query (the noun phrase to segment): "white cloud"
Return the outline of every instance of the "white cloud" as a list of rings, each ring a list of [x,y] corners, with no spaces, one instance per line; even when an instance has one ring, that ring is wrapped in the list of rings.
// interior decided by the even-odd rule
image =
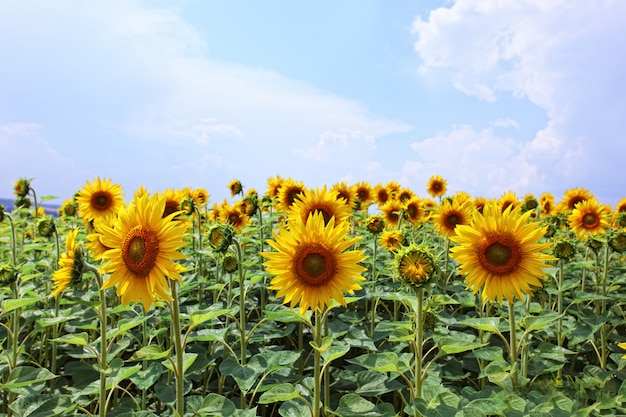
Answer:
[[[328,131],[321,134],[318,142],[312,147],[304,149],[296,147],[293,151],[294,154],[306,160],[311,160],[321,162],[325,164],[345,163],[349,161],[369,161],[376,149],[374,137],[358,131],[348,131],[344,130],[339,132]]]
[[[626,3],[612,0],[594,2],[561,0],[548,2],[540,0],[458,0],[449,6],[433,10],[425,21],[419,17],[414,21],[413,32],[417,37],[415,49],[422,59],[421,74],[443,73],[459,91],[487,101],[497,101],[500,94],[510,94],[521,99],[526,99],[545,110],[548,120],[546,126],[517,147],[517,151],[502,161],[504,172],[514,168],[540,184],[551,184],[552,192],[576,186],[584,186],[613,201],[623,192],[621,178],[610,173],[621,169],[626,145],[622,140],[616,141],[616,136],[626,129],[626,119],[615,116],[626,112],[626,97],[617,91],[626,81],[626,51],[623,47],[626,31],[623,21],[626,10]],[[478,164],[484,163],[484,159],[474,155]],[[495,175],[503,185],[507,183],[501,176]],[[459,129],[451,129],[450,136]]]

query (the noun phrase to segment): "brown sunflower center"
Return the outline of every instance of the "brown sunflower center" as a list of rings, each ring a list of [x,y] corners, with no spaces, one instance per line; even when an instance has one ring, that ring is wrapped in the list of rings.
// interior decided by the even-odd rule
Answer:
[[[315,286],[324,284],[330,280],[334,275],[336,271],[336,266],[335,259],[332,253],[322,245],[315,243],[310,243],[302,246],[299,250],[295,257],[295,268],[298,278],[307,284]]]
[[[451,213],[446,216],[445,221],[447,225],[450,229],[454,229],[460,222],[461,221],[461,217],[456,213]]]
[[[155,265],[159,250],[158,238],[156,233],[150,230],[146,229],[143,226],[139,225],[133,228],[127,235],[123,242],[122,249],[122,259],[127,268],[133,273],[141,277],[146,277]]]
[[[106,210],[110,207],[112,203],[112,199],[109,193],[101,191],[93,194],[91,198],[91,203],[92,207],[96,209],[101,211]]]
[[[435,182],[431,184],[431,189],[436,192],[441,191],[443,187],[441,183],[439,182]]]
[[[571,210],[573,210],[576,206],[579,203],[584,201],[586,200],[582,197],[572,197],[568,202],[568,208]]]
[[[482,266],[491,273],[498,274],[506,274],[515,271],[518,267],[521,261],[521,253],[519,244],[515,239],[508,235],[498,234],[489,237],[482,242],[479,248],[479,259]]]
[[[305,222],[311,214],[316,213],[320,213],[323,217],[325,225],[327,225],[331,218],[334,216],[331,211],[326,207],[314,207],[308,212],[305,218]]]
[[[594,228],[598,223],[598,217],[592,213],[586,213],[583,217],[582,219],[583,227],[588,228]]]
[[[172,200],[168,200],[165,205],[164,210],[162,217],[166,217],[175,212],[179,211],[179,206],[180,206],[178,202]]]

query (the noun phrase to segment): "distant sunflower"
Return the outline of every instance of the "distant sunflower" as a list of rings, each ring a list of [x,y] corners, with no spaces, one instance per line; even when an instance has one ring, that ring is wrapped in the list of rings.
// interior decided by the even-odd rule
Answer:
[[[19,178],[14,184],[14,194],[19,198],[23,198],[27,196],[31,189],[30,180],[25,178]]]
[[[423,218],[424,222],[426,222],[430,221],[433,217],[439,205],[436,201],[430,198],[426,198],[421,200],[421,204],[424,211]]]
[[[609,227],[608,219],[610,212],[604,205],[599,204],[597,200],[593,199],[589,199],[581,202],[576,205],[572,212],[568,215],[567,220],[570,229],[574,231],[579,238],[586,239],[590,235],[603,235]]]
[[[419,225],[421,222],[424,215],[424,210],[422,206],[422,201],[418,197],[414,196],[405,203],[404,208],[404,218],[414,225]]]
[[[577,204],[584,201],[589,200],[595,199],[595,197],[588,189],[579,187],[566,190],[562,198],[559,202],[556,207],[557,212],[563,214],[569,214],[575,208]]]
[[[414,287],[419,287],[429,282],[431,278],[435,275],[436,269],[436,265],[432,256],[426,248],[411,244],[397,252],[395,256],[395,267],[399,276],[407,283]]]
[[[182,200],[184,197],[181,192],[174,189],[167,189],[162,193],[161,193],[164,197],[165,201],[164,210],[162,217],[166,217],[173,213],[179,212]]]
[[[240,181],[236,179],[234,179],[228,184],[228,188],[230,189],[231,196],[233,197],[239,194],[243,194],[243,187]]]
[[[398,251],[401,247],[407,244],[406,238],[403,233],[395,229],[387,230],[382,232],[379,237],[379,244],[390,252],[394,253]]]
[[[401,203],[405,204],[410,200],[415,197],[415,193],[409,188],[404,187],[399,190],[396,197]]]
[[[205,188],[199,187],[198,188],[194,188],[192,191],[191,196],[194,200],[195,201],[197,206],[201,208],[208,204],[208,203],[210,196],[208,192]]]
[[[426,191],[427,189],[428,194],[434,198],[436,197],[440,197],[444,196],[447,190],[447,184],[446,180],[442,177],[438,175],[433,175],[429,180],[427,184]]]
[[[290,178],[284,181],[278,192],[278,198],[276,206],[277,210],[287,213],[291,207],[294,202],[301,197],[301,193],[304,191],[305,187],[303,182],[294,180]]]
[[[239,232],[242,232],[243,227],[247,226],[251,224],[249,217],[236,205],[223,205],[220,210],[219,215],[219,220],[225,223],[229,224]]]
[[[378,205],[379,206],[381,206],[385,204],[391,197],[389,190],[388,190],[384,184],[380,183],[374,187],[374,199]]]
[[[360,237],[348,238],[347,235],[351,225],[347,222],[336,224],[333,218],[326,224],[321,213],[313,213],[305,223],[299,216],[289,224],[289,229],[279,226],[279,233],[274,233],[274,240],[268,240],[268,244],[277,252],[261,252],[262,256],[268,260],[264,264],[268,273],[275,275],[271,280],[270,289],[278,291],[276,298],[284,297],[284,303],[289,303],[292,308],[299,304],[300,313],[304,313],[309,309],[322,311],[331,304],[332,299],[345,306],[344,292],[351,294],[362,288],[359,282],[366,279],[360,275],[366,269],[358,264],[366,258],[362,250],[345,251],[358,241]]]
[[[337,192],[332,190],[328,191],[324,185],[322,188],[310,189],[308,188],[304,190],[300,198],[295,201],[288,213],[289,221],[294,221],[293,217],[300,217],[305,223],[311,214],[317,212],[321,213],[326,224],[331,218],[335,217],[335,223],[338,224],[349,219],[352,214],[350,207],[346,203],[345,199],[337,197]]]
[[[472,207],[471,202],[467,202],[462,203],[456,200],[444,199],[435,212],[433,216],[434,225],[437,232],[441,235],[448,238],[454,236],[456,232],[455,231],[458,225],[466,225],[470,223],[472,216]]]
[[[484,197],[480,196],[475,196],[472,201],[474,208],[478,211],[482,213],[484,207],[488,200]]]
[[[620,199],[616,205],[615,210],[615,212],[619,213],[626,212],[626,197],[621,199]]]
[[[372,188],[370,184],[366,181],[362,181],[351,186],[357,198],[361,204],[361,208],[366,208],[372,203],[373,199]]]
[[[501,195],[498,201],[499,201],[501,213],[505,210],[510,207],[515,208],[521,205],[520,201],[516,194],[510,190]]]
[[[539,206],[542,217],[553,215],[555,210],[555,200],[552,194],[548,192],[545,192],[540,195],[539,202]]]
[[[155,195],[151,197],[145,196],[133,200],[127,208],[121,208],[112,228],[106,225],[99,226],[101,243],[110,248],[103,255],[103,259],[110,261],[105,270],[111,274],[101,287],[104,289],[116,286],[116,292],[123,304],[142,302],[145,309],[149,310],[153,302],[159,297],[165,300],[171,301],[168,278],[183,282],[180,273],[186,269],[173,261],[187,258],[179,250],[186,245],[185,236],[186,227],[179,221],[174,220],[174,213],[162,218],[165,207],[165,199],[161,196]]]
[[[347,205],[349,209],[354,209],[356,205],[357,196],[355,191],[350,187],[345,182],[334,183],[330,190],[336,192],[337,198],[345,200],[345,204]]]
[[[557,259],[540,251],[549,250],[551,243],[538,243],[546,231],[546,226],[539,226],[537,222],[528,222],[531,212],[520,214],[520,207],[506,209],[502,213],[499,204],[489,203],[484,208],[483,214],[474,212],[471,224],[458,226],[456,235],[449,238],[458,245],[451,248],[451,255],[459,264],[459,272],[466,275],[466,284],[476,293],[482,288],[482,300],[499,301],[507,300],[512,303],[515,297],[522,299],[524,293],[532,295],[532,287],[542,287],[541,281],[545,276],[543,269],[549,266],[543,262]]]
[[[399,222],[403,207],[402,203],[396,199],[390,199],[385,204],[380,207],[381,214],[383,215],[386,224],[390,226],[397,226]]]
[[[54,288],[51,295],[55,297],[59,296],[71,283],[78,284],[82,276],[84,256],[81,247],[77,244],[76,240],[79,229],[77,228],[72,230],[68,231],[66,238],[65,252],[61,254],[58,264],[61,267],[53,273],[52,278],[54,284]]]
[[[76,197],[76,201],[79,207],[79,216],[86,222],[90,222],[96,218],[103,217],[115,216],[118,212],[125,204],[123,197],[122,187],[117,184],[113,184],[111,179],[107,179],[101,180],[99,176],[92,182],[87,181]]]
[[[266,194],[271,198],[274,199],[278,198],[278,194],[281,187],[284,181],[282,177],[279,175],[274,176],[276,177],[272,177],[268,178],[267,183],[267,190]]]

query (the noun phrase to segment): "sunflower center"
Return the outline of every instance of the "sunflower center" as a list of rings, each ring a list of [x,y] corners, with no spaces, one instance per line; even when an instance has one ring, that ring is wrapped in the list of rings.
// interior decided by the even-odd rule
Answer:
[[[449,227],[449,228],[453,229],[459,224],[461,219],[459,215],[455,213],[452,213],[447,216],[446,217],[446,223]]]
[[[142,225],[137,225],[127,235],[123,242],[122,249],[122,259],[127,268],[133,273],[141,277],[146,277],[155,265],[159,251],[159,247],[157,234],[151,230],[145,229]]]
[[[111,196],[105,192],[97,192],[93,194],[91,199],[91,203],[94,208],[98,210],[107,210],[111,206],[112,202]]]
[[[295,257],[295,266],[297,277],[307,284],[316,286],[324,284],[330,280],[336,271],[335,260],[333,254],[322,245],[315,243],[303,245]]]
[[[597,225],[598,221],[598,217],[591,213],[587,213],[582,217],[583,226],[589,228],[593,228]]]
[[[482,266],[489,271],[496,274],[506,274],[515,271],[521,262],[521,253],[519,243],[511,237],[507,235],[496,235],[488,237],[479,247],[479,259]]]

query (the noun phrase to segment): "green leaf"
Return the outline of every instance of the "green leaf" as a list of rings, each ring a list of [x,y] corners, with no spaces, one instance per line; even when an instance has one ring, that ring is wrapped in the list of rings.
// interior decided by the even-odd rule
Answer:
[[[259,370],[256,366],[247,365],[243,366],[230,357],[221,363],[219,369],[222,374],[232,377],[241,391],[248,392],[254,384],[259,376],[263,373],[263,370]]]
[[[72,334],[67,334],[58,338],[52,339],[50,340],[59,343],[68,344],[82,346],[89,346],[88,335],[85,331],[80,333]]]
[[[475,329],[489,332],[495,334],[500,334],[499,328],[500,322],[500,317],[485,317],[483,318],[469,318],[460,322],[459,321],[459,325],[471,327]]]
[[[283,403],[280,407],[278,411],[281,417],[311,417],[310,410],[304,402],[297,400],[290,400]]]
[[[541,331],[545,330],[556,320],[563,316],[555,312],[544,312],[538,316],[530,316],[524,318],[523,323],[526,332]]]
[[[264,314],[265,318],[274,321],[286,323],[293,322],[307,323],[311,321],[306,314],[300,314],[298,310],[288,309],[276,310],[265,309]]]
[[[13,392],[19,388],[29,386],[36,383],[43,382],[56,378],[58,376],[44,368],[37,368],[29,366],[18,366],[11,371],[6,383],[0,384],[0,388],[6,389]]]
[[[329,336],[325,336],[327,337],[324,337],[320,346],[319,347],[315,341],[310,341],[310,344],[312,348],[322,353],[328,350],[332,344],[333,340],[333,338]]]
[[[272,387],[261,395],[258,401],[259,404],[268,404],[278,402],[282,402],[297,398],[300,396],[299,391],[296,387],[289,383],[282,383]]]
[[[483,347],[487,345],[487,343],[471,342],[460,340],[456,338],[452,337],[441,337],[436,340],[436,343],[439,348],[440,353],[445,354],[454,354],[467,351],[472,350]]]
[[[15,417],[51,417],[68,414],[78,406],[68,395],[50,394],[40,394],[36,395],[30,395],[19,397],[9,405]]]
[[[30,306],[42,300],[42,297],[28,297],[30,298],[11,299],[5,300],[2,304],[2,311],[0,314],[0,316],[17,309],[19,309]]]
[[[222,309],[218,310],[197,311],[191,314],[190,319],[190,328],[196,327],[206,322],[214,319],[220,316],[229,314],[230,310],[228,309]]]
[[[332,362],[332,361],[341,357],[348,353],[350,350],[350,346],[348,343],[340,342],[336,342],[325,351],[321,353],[322,358],[324,359],[325,363]]]
[[[341,397],[337,408],[334,413],[336,415],[340,417],[391,417],[396,415],[392,405],[388,403],[375,404],[355,394],[350,393]]]
[[[198,415],[209,417],[218,417],[229,416],[235,414],[236,408],[233,402],[227,398],[219,394],[211,393],[205,397],[202,403],[202,408],[197,411]]]
[[[171,348],[165,351],[163,351],[161,347],[157,345],[150,345],[142,347],[139,351],[137,351],[127,360],[132,361],[157,360],[165,358],[169,356],[171,352]]]
[[[463,407],[463,415],[469,417],[479,417],[491,415],[504,415],[504,411],[507,405],[501,400],[497,398],[479,398],[472,401]]]
[[[143,323],[150,317],[148,316],[139,316],[120,320],[117,328],[107,332],[107,341],[113,338],[124,334]]]
[[[141,369],[135,374],[130,377],[130,380],[136,385],[138,389],[142,390],[146,390],[153,386],[157,381],[163,372],[163,367],[160,363],[156,362],[151,362],[145,369]]]
[[[369,370],[377,372],[400,372],[398,368],[398,362],[399,362],[397,354],[393,352],[384,352],[382,353],[375,353],[365,354],[355,358],[347,360],[350,362],[361,366]]]

